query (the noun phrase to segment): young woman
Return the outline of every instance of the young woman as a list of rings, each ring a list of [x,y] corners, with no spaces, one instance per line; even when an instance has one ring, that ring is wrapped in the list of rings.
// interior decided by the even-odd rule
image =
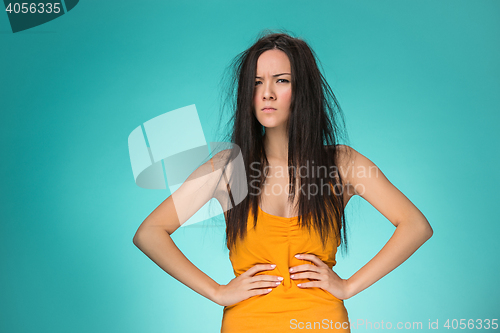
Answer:
[[[153,211],[140,226],[134,238],[134,244],[170,275],[200,294],[224,307],[221,333],[286,332],[304,328],[308,331],[350,331],[348,315],[343,302],[370,286],[402,263],[432,236],[433,231],[425,217],[384,175],[373,162],[352,148],[338,142],[342,131],[342,113],[334,95],[318,68],[316,57],[305,41],[282,33],[266,34],[234,60],[234,96],[231,141],[235,148],[221,151],[194,171],[182,186]],[[236,277],[226,285],[220,285],[194,266],[173,243],[170,235],[211,198],[217,198],[225,213],[227,246]],[[393,236],[374,258],[349,278],[343,279],[333,271],[337,249],[341,244],[346,249],[346,226],[344,210],[352,195],[362,196],[397,227]]]

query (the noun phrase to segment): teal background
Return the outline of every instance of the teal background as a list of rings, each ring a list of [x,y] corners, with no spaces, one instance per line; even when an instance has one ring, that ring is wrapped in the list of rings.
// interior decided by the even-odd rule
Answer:
[[[434,229],[434,236],[396,270],[345,303],[351,320],[363,319],[373,322],[423,322],[439,320],[440,331],[446,319],[491,319],[500,317],[498,224],[500,65],[500,2],[495,0],[343,1],[214,1],[210,2],[126,1],[81,1],[70,13],[33,29],[12,34],[6,13],[0,13],[1,208],[0,241],[0,332],[218,332],[223,308],[201,296],[168,275],[135,247],[131,240],[142,221],[170,194],[164,190],[146,190],[135,185],[128,155],[127,137],[134,128],[159,114],[195,103],[208,141],[216,140],[221,74],[232,58],[249,46],[263,28],[284,28],[309,42],[323,63],[324,71],[346,115],[351,145],[378,165],[385,175],[424,213]],[[380,251],[394,230],[393,225],[367,202],[357,196],[348,206],[351,254],[339,257],[335,271],[346,279]],[[224,228],[202,224],[177,230],[172,237],[180,249],[197,266],[220,284],[226,284],[234,275],[223,244]]]

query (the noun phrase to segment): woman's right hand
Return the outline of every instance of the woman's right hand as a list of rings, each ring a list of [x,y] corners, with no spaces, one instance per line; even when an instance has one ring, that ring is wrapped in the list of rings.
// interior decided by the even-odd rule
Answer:
[[[283,277],[262,274],[254,276],[257,272],[274,269],[277,265],[265,264],[257,264],[249,269],[245,272],[231,280],[227,285],[220,285],[216,293],[215,302],[222,306],[230,306],[253,296],[267,294],[275,287],[279,285],[283,279]]]

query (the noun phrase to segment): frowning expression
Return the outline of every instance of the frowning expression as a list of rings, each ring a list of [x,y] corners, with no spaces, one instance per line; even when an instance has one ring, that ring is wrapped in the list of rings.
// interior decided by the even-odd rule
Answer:
[[[267,128],[271,128],[285,126],[290,114],[290,108],[292,96],[291,75],[291,66],[288,57],[283,51],[277,49],[274,49],[263,52],[257,62],[254,95],[254,106],[255,116],[262,125]]]

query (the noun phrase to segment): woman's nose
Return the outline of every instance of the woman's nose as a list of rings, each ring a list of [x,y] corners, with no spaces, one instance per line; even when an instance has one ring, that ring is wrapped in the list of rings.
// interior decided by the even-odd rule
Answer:
[[[272,91],[272,87],[268,84],[265,88],[263,94],[263,98],[266,100],[271,99],[275,99],[275,95],[273,89]]]

